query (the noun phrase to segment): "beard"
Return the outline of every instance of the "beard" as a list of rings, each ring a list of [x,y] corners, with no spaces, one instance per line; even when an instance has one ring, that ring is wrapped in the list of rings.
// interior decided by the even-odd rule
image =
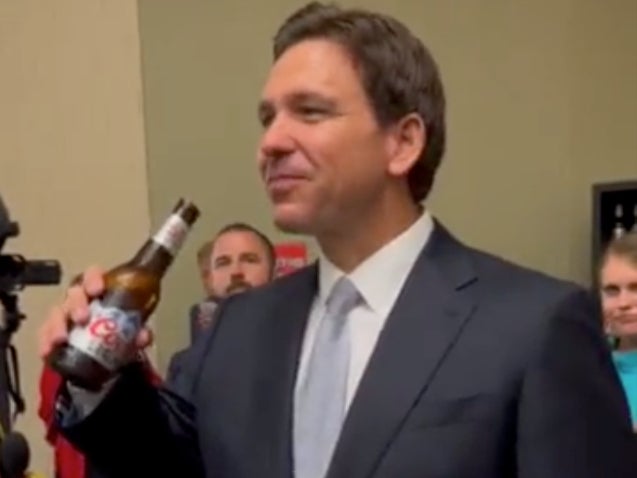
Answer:
[[[226,295],[231,295],[242,292],[246,291],[252,288],[252,285],[246,281],[242,279],[237,279],[232,281],[225,291]]]

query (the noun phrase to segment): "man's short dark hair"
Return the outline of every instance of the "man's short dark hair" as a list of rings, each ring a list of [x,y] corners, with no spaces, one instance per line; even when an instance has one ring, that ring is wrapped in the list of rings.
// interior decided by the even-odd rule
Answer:
[[[392,17],[360,9],[344,9],[332,4],[327,5],[317,2],[312,2],[298,10],[285,20],[274,38],[273,52],[275,61],[289,48],[304,40],[321,39],[333,40],[346,49],[357,68],[362,84],[374,111],[376,119],[382,127],[390,126],[410,113],[417,113],[422,119],[426,128],[426,143],[420,156],[409,173],[408,180],[412,197],[416,203],[424,200],[430,192],[435,176],[444,154],[446,141],[445,110],[445,95],[437,64],[428,50],[402,23]]]
[[[207,273],[210,267],[210,258],[212,250],[214,244],[214,240],[209,240],[202,244],[199,248],[197,252],[197,262],[199,267],[202,272]]]

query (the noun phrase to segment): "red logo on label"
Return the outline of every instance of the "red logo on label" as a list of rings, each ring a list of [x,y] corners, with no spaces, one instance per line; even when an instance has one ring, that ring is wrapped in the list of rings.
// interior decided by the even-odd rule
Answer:
[[[110,318],[99,317],[92,321],[89,327],[89,332],[91,336],[100,339],[104,346],[111,349],[115,349],[118,345],[120,341],[117,324]]]

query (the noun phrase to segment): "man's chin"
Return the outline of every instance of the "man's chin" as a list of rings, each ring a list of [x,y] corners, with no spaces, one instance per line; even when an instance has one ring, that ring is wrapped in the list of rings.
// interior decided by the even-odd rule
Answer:
[[[274,205],[274,215],[273,220],[276,227],[282,232],[290,234],[309,235],[312,233],[312,229],[309,223],[307,215],[297,210],[290,205]]]

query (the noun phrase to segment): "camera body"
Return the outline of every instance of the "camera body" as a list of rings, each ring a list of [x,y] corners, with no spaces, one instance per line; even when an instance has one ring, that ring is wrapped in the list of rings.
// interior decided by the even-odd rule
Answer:
[[[61,268],[59,262],[54,260],[28,260],[18,254],[2,254],[2,250],[7,239],[19,236],[20,232],[19,224],[11,220],[5,205],[0,195],[0,294],[10,294],[20,290],[27,286],[34,285],[52,285],[59,284],[61,279]]]

